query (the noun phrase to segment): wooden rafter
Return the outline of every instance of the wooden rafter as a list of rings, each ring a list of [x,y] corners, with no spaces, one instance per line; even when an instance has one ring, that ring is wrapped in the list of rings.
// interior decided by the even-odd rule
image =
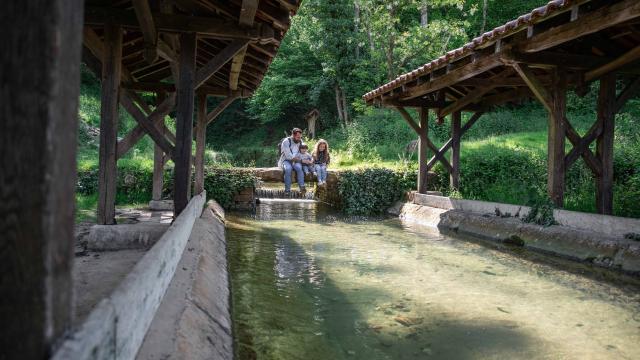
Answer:
[[[229,74],[229,88],[232,90],[237,90],[241,71],[244,61],[245,55],[247,51],[247,44],[232,58],[231,68]],[[258,8],[259,0],[243,0],[242,2],[239,20],[239,25],[244,28],[248,28],[253,25],[256,12]]]
[[[158,34],[154,22],[148,0],[132,0],[134,9],[144,40],[144,59],[150,64],[156,61],[158,55],[158,51],[157,47],[158,43]]]
[[[244,49],[248,43],[248,40],[235,40],[228,45],[206,64],[198,70],[195,79],[195,85],[197,89],[200,86],[228,62],[238,53]]]
[[[212,122],[230,105],[237,99],[237,96],[229,96],[224,99],[210,112],[206,114],[206,125],[210,124]]]
[[[548,111],[552,111],[553,108],[551,96],[545,87],[542,83],[526,64],[512,63],[511,65],[521,77],[528,86],[533,93]]]

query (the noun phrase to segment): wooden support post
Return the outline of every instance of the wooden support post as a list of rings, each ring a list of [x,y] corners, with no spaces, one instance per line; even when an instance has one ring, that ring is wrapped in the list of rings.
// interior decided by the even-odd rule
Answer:
[[[164,165],[164,161],[165,155],[162,149],[158,145],[154,145],[154,157],[153,180],[152,195],[152,199],[157,201],[162,200],[163,183]]]
[[[115,205],[117,174],[116,164],[117,158],[117,136],[119,89],[122,67],[122,28],[118,25],[106,23],[104,31],[104,50],[102,66],[102,82],[101,105],[99,163],[97,224],[115,224]]]
[[[420,125],[420,130],[418,146],[418,165],[419,163],[417,193],[426,194],[428,187],[428,170],[427,165],[428,147],[426,143],[428,136],[428,108],[423,107],[419,109]]]
[[[460,111],[457,111],[452,114],[452,129],[451,136],[452,141],[451,146],[451,162],[452,170],[450,174],[450,186],[452,189],[459,190],[460,170],[459,162],[460,158],[461,127],[461,115]]]
[[[62,338],[71,328],[73,320],[73,291],[72,270],[74,258],[74,219],[76,176],[76,147],[83,11],[84,0],[50,0],[30,2],[12,1],[2,3],[3,50],[0,54],[0,77],[3,89],[0,93],[2,112],[0,125],[0,271],[0,359],[48,359]]]
[[[198,93],[197,109],[196,142],[195,169],[195,175],[194,194],[200,194],[204,189],[204,159],[206,135],[207,119],[207,96],[203,93]]]
[[[597,139],[596,152],[596,157],[600,160],[601,166],[601,172],[597,179],[596,207],[599,213],[610,215],[613,213],[613,159],[614,137],[614,131],[616,100],[616,77],[615,73],[610,73],[603,76],[600,80],[597,115],[602,125],[602,131],[600,135]]]
[[[565,185],[564,181],[565,175],[565,123],[564,119],[566,114],[566,91],[567,85],[566,72],[561,69],[555,68],[553,76],[553,85],[548,97],[550,110],[548,120],[548,193],[553,203],[558,207],[563,207]]]
[[[178,216],[188,203],[190,190],[191,164],[192,137],[194,102],[195,57],[196,53],[196,33],[184,33],[180,35],[180,71],[178,87],[177,113],[176,128],[176,141],[174,157],[175,168],[174,173],[174,217]]]

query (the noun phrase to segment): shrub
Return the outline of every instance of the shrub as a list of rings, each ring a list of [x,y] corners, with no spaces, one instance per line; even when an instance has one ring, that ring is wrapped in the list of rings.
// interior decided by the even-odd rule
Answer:
[[[219,204],[225,208],[229,208],[233,203],[233,197],[242,190],[246,188],[255,186],[257,179],[250,171],[239,169],[228,169],[207,167],[205,170],[205,188],[208,198],[216,200]]]
[[[341,198],[342,196],[343,211],[350,215],[365,215],[380,214],[402,196],[403,192],[415,186],[416,173],[412,172],[395,172],[391,170],[382,168],[369,168],[342,172],[339,178],[338,187]]]

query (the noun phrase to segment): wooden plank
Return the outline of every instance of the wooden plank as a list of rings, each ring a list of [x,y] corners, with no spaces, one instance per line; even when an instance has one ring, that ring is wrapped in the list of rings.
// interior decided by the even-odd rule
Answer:
[[[450,186],[452,189],[459,190],[460,174],[460,149],[462,132],[461,131],[461,114],[459,111],[453,113],[451,118],[452,122],[451,133],[451,164],[452,170],[450,173]]]
[[[235,40],[230,43],[213,58],[197,71],[195,78],[195,88],[199,87],[228,62],[237,54],[244,49],[245,49],[248,42],[247,40]]]
[[[229,96],[220,102],[216,107],[216,108],[207,114],[206,115],[206,125],[210,124],[212,122],[230,105],[237,99],[237,97]]]
[[[157,48],[158,40],[158,36],[149,4],[148,0],[132,0],[132,2],[134,9],[144,41],[144,48],[143,55],[145,60],[150,64],[154,63],[158,57],[158,52]]]
[[[105,39],[103,48],[101,106],[100,133],[99,160],[98,192],[97,223],[105,225],[115,224],[115,204],[117,177],[117,171],[116,167],[117,157],[118,102],[122,65],[122,30],[119,25],[107,24],[104,29]]]
[[[605,6],[597,10],[581,15],[578,21],[570,22],[550,29],[532,37],[523,42],[518,48],[524,52],[538,52],[584,36],[590,34],[598,32],[624,22],[640,17],[640,3],[636,0],[625,0],[609,6]]]
[[[548,168],[547,191],[552,202],[558,207],[562,208],[564,203],[565,175],[565,124],[564,120],[566,113],[566,92],[567,84],[566,73],[560,69],[554,70],[554,83],[549,97],[550,103],[548,122],[548,159],[547,164]]]
[[[640,90],[640,77],[638,77],[633,80],[627,85],[616,99],[615,108],[614,113],[619,113],[627,102],[630,99],[637,94],[638,90]]]
[[[197,102],[197,112],[196,135],[195,139],[196,141],[195,168],[195,174],[194,193],[201,193],[204,189],[204,166],[205,144],[206,138],[207,116],[207,95],[199,92]]]
[[[537,77],[533,73],[526,64],[512,63],[512,66],[525,82],[536,97],[543,105],[549,112],[554,112],[553,107],[552,100],[551,96],[547,90]]]
[[[160,132],[167,136],[167,130],[164,124],[164,118],[174,109],[175,103],[175,94],[174,94],[164,99],[163,102],[155,108],[148,117],[148,121],[158,128]],[[143,125],[138,124],[121,140],[117,144],[117,155],[118,159],[121,158],[146,134]],[[173,143],[175,143],[175,139],[174,137]]]
[[[174,148],[168,141],[163,133],[159,130],[157,125],[149,120],[135,104],[130,95],[128,90],[121,91],[120,102],[123,107],[144,130],[149,135],[156,145],[160,146],[163,151],[171,158],[175,160],[175,155]]]
[[[589,71],[585,73],[585,81],[591,81],[599,78],[603,75],[610,72],[618,69],[623,66],[640,59],[640,46],[638,46],[628,51],[624,54],[612,61],[595,69]]]
[[[428,138],[428,108],[423,107],[419,109],[419,114],[421,134],[418,140],[418,162],[419,166],[418,173],[418,178],[417,191],[422,194],[426,194],[428,189],[428,184],[427,151],[428,147],[423,139]]]
[[[424,135],[419,126],[415,122],[412,118],[410,114],[403,108],[405,107],[398,106],[394,108],[401,114],[401,115],[408,124],[416,133],[416,134],[422,138]]]
[[[192,135],[193,123],[194,101],[194,91],[196,87],[196,75],[195,68],[196,62],[195,58],[196,54],[196,33],[184,33],[180,35],[180,81],[178,85],[178,98],[176,128],[176,153],[174,157],[174,216],[178,216],[187,205],[189,201],[191,168]]]
[[[608,73],[601,78],[598,100],[598,107],[597,111],[598,119],[602,124],[602,132],[597,140],[596,147],[596,156],[600,161],[602,166],[602,170],[597,179],[596,207],[600,214],[613,215],[613,164],[614,142],[615,114],[616,77],[615,73]]]
[[[238,26],[236,22],[224,20],[212,17],[205,17],[174,14],[152,13],[153,18],[158,32],[177,33],[196,33],[202,37],[207,37],[219,39],[232,40],[240,39],[254,41],[258,41],[262,43],[273,42],[277,42],[273,27],[266,24],[255,25],[250,28],[244,29]],[[127,29],[139,30],[140,27],[134,11],[102,7],[87,7],[85,11],[85,24],[93,26],[101,26],[110,19],[114,19]]]
[[[82,25],[83,1],[52,0],[32,2],[12,1],[2,3],[3,44],[0,60],[2,118],[0,125],[0,275],[0,359],[45,359],[56,349],[64,335],[71,329],[74,313],[72,268],[74,260],[74,222],[79,85],[80,81],[80,53],[82,45]]]

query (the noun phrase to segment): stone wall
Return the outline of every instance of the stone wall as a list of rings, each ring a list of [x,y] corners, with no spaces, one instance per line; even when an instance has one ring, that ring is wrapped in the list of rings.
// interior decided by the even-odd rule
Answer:
[[[530,210],[526,207],[503,204],[452,199],[436,196],[412,194],[413,201],[405,203],[399,202],[389,209],[390,213],[398,216],[404,220],[438,228],[442,233],[461,234],[520,247],[533,251],[592,264],[601,267],[622,271],[640,277],[640,242],[624,238],[623,233],[640,227],[625,228],[625,224],[634,223],[633,219],[607,217],[608,225],[595,230],[590,223],[581,228],[582,222],[576,220],[582,215],[589,217],[602,215],[576,213],[562,210],[565,221],[570,218],[572,226],[564,225],[555,225],[546,227],[523,222],[514,215],[519,213],[522,217]],[[512,214],[506,217],[496,215],[495,209],[499,209],[501,214]]]

